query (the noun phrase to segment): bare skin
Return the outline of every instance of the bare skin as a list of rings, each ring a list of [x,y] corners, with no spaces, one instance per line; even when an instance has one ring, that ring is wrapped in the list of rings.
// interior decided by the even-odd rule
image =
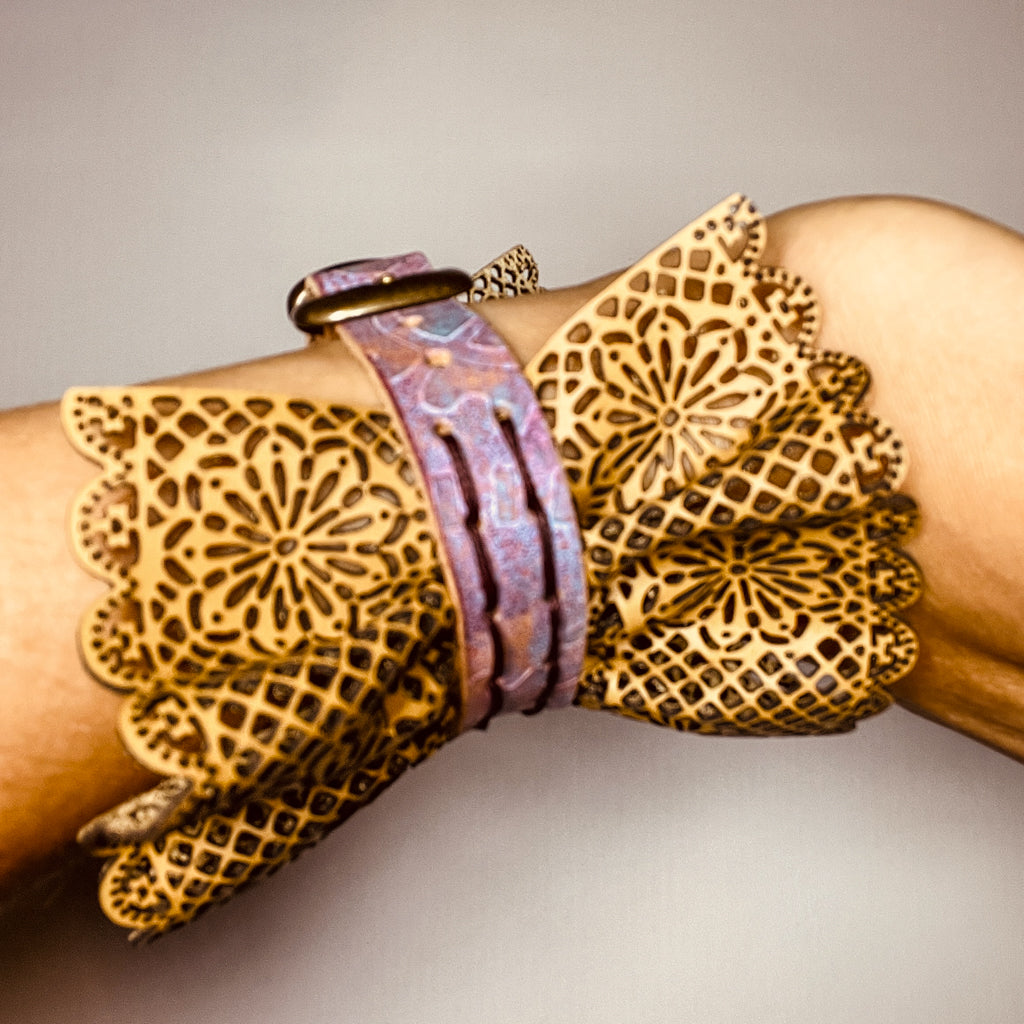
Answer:
[[[1024,457],[1017,439],[1024,433],[1024,350],[1017,336],[1024,318],[1024,239],[1012,232],[954,209],[906,199],[850,199],[792,209],[769,219],[767,264],[784,266],[813,282],[825,313],[820,345],[857,355],[870,366],[875,380],[868,405],[902,435],[913,458],[906,488],[924,509],[923,526],[908,548],[926,574],[926,594],[909,615],[922,640],[919,666],[898,685],[896,696],[905,705],[1024,761],[1024,516]],[[0,414],[0,522],[0,668],[0,892],[49,860],[65,856],[83,822],[156,782],[123,752],[114,730],[120,697],[96,684],[80,665],[75,638],[80,614],[104,589],[73,561],[64,535],[68,502],[95,472],[64,440],[54,404]],[[373,385],[340,346],[326,343],[270,359],[182,378],[179,383],[296,393],[362,407],[381,404]],[[553,330],[601,286],[599,281],[569,289],[488,304],[482,311],[525,362]]]

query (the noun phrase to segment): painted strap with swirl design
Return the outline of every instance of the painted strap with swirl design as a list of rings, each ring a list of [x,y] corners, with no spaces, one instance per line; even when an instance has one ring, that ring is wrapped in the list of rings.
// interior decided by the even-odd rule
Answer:
[[[376,374],[389,397],[432,504],[448,579],[458,607],[463,683],[463,729],[485,726],[494,714],[513,711],[532,712],[573,703],[585,653],[587,593],[579,530],[567,478],[534,392],[503,340],[476,313],[452,298],[349,319],[340,333]],[[321,297],[430,271],[430,264],[422,254],[414,253],[394,258],[362,261],[314,273],[303,282],[310,296]]]

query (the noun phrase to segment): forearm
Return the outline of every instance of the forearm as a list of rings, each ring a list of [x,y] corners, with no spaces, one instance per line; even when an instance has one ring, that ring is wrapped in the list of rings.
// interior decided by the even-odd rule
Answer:
[[[96,598],[103,585],[85,575],[72,559],[65,537],[69,497],[87,480],[91,470],[69,447],[63,437],[55,405],[4,413],[0,421],[0,478],[5,482],[0,497],[0,577],[2,675],[0,692],[0,880],[10,878],[23,864],[41,860],[74,835],[76,819],[98,811],[143,784],[146,778],[122,750],[113,729],[118,696],[95,685],[84,673],[76,651],[77,622],[85,606]]]
[[[921,600],[905,614],[921,638],[918,666],[893,689],[898,702],[1024,761],[1024,477],[1024,401],[1024,348],[1020,345],[1024,311],[1024,241],[1019,234],[958,211],[919,201],[866,199],[825,203],[784,212],[770,224],[768,261],[799,269],[817,288],[825,314],[821,346],[861,356],[873,373],[866,405],[897,430],[909,453],[910,469],[905,488],[921,506],[921,527],[907,548],[923,569],[925,588]]]
[[[924,653],[919,667],[899,688],[911,704],[1018,757],[1024,755],[1024,583],[1024,528],[1010,510],[1021,506],[1024,471],[1018,451],[1021,365],[1012,334],[1024,293],[1024,244],[1017,236],[959,214],[908,203],[850,202],[791,211],[772,220],[765,263],[786,266],[814,283],[826,312],[820,346],[857,355],[872,368],[875,384],[867,404],[905,438],[913,464],[907,487],[924,508],[923,528],[911,547],[930,585],[918,611],[911,613]],[[68,502],[96,473],[64,439],[55,405],[4,414],[0,422],[1,520],[8,526],[0,541],[0,575],[5,581],[0,638],[6,669],[0,683],[0,721],[6,723],[0,749],[0,878],[13,878],[17,871],[70,842],[81,823],[154,781],[122,752],[114,729],[120,697],[96,684],[82,668],[76,648],[78,619],[106,586],[80,570],[65,540]],[[342,346],[325,342],[271,359],[182,378],[180,384],[300,395],[358,407],[382,404],[374,386]],[[489,304],[481,309],[525,363],[559,324],[597,289],[596,285]]]

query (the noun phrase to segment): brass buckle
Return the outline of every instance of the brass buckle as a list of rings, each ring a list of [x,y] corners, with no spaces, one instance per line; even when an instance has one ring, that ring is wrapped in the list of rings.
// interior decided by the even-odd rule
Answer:
[[[468,292],[472,285],[472,278],[462,270],[447,268],[396,278],[384,274],[377,282],[318,297],[311,296],[303,279],[292,288],[287,300],[288,315],[299,329],[310,334],[320,333],[327,327],[354,318],[454,297]],[[325,268],[315,274],[351,265],[347,263]]]

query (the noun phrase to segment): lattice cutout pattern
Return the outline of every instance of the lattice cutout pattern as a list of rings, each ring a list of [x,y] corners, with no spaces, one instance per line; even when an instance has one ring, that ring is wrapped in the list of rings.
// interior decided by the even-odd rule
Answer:
[[[916,598],[921,585],[914,565],[894,546],[912,530],[916,511],[911,500],[893,493],[906,468],[901,445],[889,429],[856,407],[870,381],[866,368],[853,358],[813,349],[820,313],[810,286],[784,271],[759,266],[765,226],[748,201],[736,195],[648,255],[576,313],[527,367],[570,477],[583,535],[591,590],[588,659],[577,701],[692,732],[765,734],[840,731],[891,702],[886,686],[910,669],[917,649],[914,635],[893,613]]]
[[[429,514],[388,416],[277,396],[139,388],[69,392],[62,411],[70,437],[105,470],[76,506],[74,542],[81,560],[113,588],[83,620],[81,642],[87,665],[105,683],[128,692],[119,728],[129,751],[168,782],[88,826],[89,843],[110,856],[100,887],[109,917],[147,937],[177,926],[298,854],[460,730],[452,604],[443,581]],[[783,271],[759,266],[764,224],[746,200],[732,197],[639,262],[562,327],[527,368],[567,471],[583,536],[590,595],[587,659],[576,702],[693,732],[774,734],[841,731],[889,704],[888,686],[912,667],[917,641],[896,614],[919,595],[920,576],[898,545],[914,527],[916,509],[897,489],[906,466],[899,440],[859,407],[870,376],[856,359],[813,349],[820,314],[809,286]],[[536,267],[518,248],[476,274],[472,299],[536,291]]]
[[[170,814],[159,813],[157,835],[94,835],[100,847],[120,847],[105,873],[100,896],[112,919],[149,935],[190,919],[197,911],[293,857],[459,730],[460,691],[453,673],[453,613],[443,582],[426,508],[386,416],[272,396],[140,388],[68,393],[63,410],[74,441],[85,454],[101,462],[106,473],[78,499],[74,540],[81,560],[113,588],[83,621],[81,643],[87,665],[104,683],[133,693],[122,714],[120,732],[130,752],[147,768],[191,783]]]
[[[538,267],[531,253],[521,244],[503,253],[474,274],[468,298],[471,303],[540,292]]]

